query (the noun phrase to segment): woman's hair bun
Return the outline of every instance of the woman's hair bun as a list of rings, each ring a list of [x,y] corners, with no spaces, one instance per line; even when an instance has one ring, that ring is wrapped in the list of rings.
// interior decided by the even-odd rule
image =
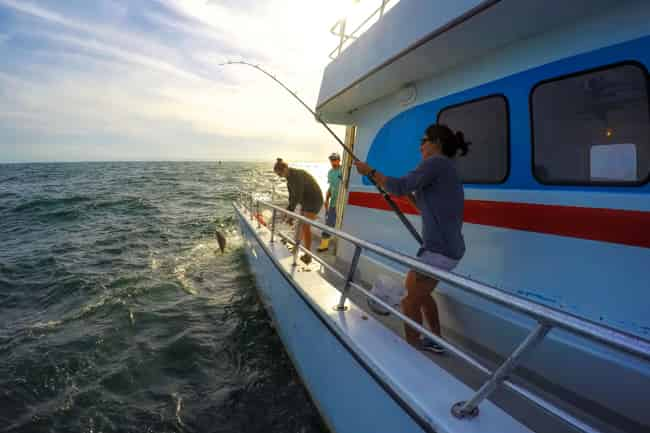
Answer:
[[[447,125],[439,124],[431,124],[426,131],[426,136],[432,141],[438,141],[442,148],[442,153],[449,158],[453,158],[457,156],[463,156],[468,153],[470,142],[466,142],[464,135],[461,131],[453,132]]]
[[[460,156],[464,156],[468,153],[469,149],[470,142],[465,141],[465,139],[464,135],[461,131],[457,131],[455,134],[457,143],[457,147],[460,152]]]

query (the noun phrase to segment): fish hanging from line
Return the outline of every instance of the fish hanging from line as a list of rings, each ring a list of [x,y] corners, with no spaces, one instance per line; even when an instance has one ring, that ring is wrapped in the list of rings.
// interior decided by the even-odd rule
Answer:
[[[219,247],[222,254],[223,254],[226,246],[226,239],[224,235],[218,230],[216,232],[216,236]]]

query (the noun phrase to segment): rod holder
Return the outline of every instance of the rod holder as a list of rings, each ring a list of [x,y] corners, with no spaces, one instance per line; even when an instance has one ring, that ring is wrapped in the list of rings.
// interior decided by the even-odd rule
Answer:
[[[478,406],[475,406],[472,410],[468,411],[463,409],[467,403],[466,401],[461,401],[454,404],[451,409],[451,412],[453,416],[459,419],[470,419],[475,417],[480,413]]]

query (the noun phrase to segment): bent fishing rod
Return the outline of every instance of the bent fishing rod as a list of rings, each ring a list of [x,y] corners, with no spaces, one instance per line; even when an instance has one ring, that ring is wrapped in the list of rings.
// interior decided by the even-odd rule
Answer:
[[[309,111],[320,124],[327,130],[354,161],[361,161],[353,152],[336,134],[318,114],[302,100],[299,96],[273,75],[258,65],[243,61],[227,61],[217,66],[238,65],[243,65],[251,67],[261,72],[278,84],[295,98],[305,109]],[[417,242],[423,246],[423,241],[419,233],[411,223],[405,216],[387,192],[370,176],[366,176],[376,188]]]

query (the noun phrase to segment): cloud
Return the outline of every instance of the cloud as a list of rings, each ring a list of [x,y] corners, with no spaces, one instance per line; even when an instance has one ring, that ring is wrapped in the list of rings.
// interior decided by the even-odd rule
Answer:
[[[17,16],[8,29],[13,38],[0,47],[0,55],[12,55],[11,62],[0,68],[0,148],[10,141],[13,151],[23,145],[31,157],[38,154],[38,143],[66,143],[79,141],[78,145],[65,146],[70,152],[79,151],[79,158],[88,158],[95,150],[97,158],[120,159],[150,155],[150,159],[181,158],[215,158],[260,159],[267,155],[269,159],[279,154],[296,159],[322,160],[335,145],[308,113],[277,85],[258,72],[241,66],[217,67],[218,63],[229,58],[243,58],[262,63],[301,95],[311,106],[315,105],[320,77],[329,50],[336,41],[326,36],[331,25],[326,6],[321,2],[261,1],[238,3],[183,0],[158,0],[144,7],[126,2],[96,2],[106,8],[112,8],[111,20],[97,20],[105,15],[88,10],[81,14],[60,4],[47,5],[11,0],[0,0],[0,7],[12,10]],[[34,26],[28,20],[36,20],[46,25]],[[53,154],[44,148],[43,157],[48,158]]]
[[[57,13],[26,2],[20,2],[12,0],[0,0],[0,4],[19,12],[27,14],[45,20],[61,24],[69,24],[69,22],[61,15]]]
[[[109,56],[115,59],[166,73],[189,80],[206,81],[200,76],[182,69],[170,63],[158,60],[158,59],[120,48],[94,40],[56,34],[46,34],[42,34],[52,41],[73,45],[81,49],[91,51],[97,54]]]
[[[203,25],[200,23],[192,23],[172,17],[171,17],[160,12],[146,12],[145,15],[151,20],[163,26],[165,26],[185,34],[208,39],[212,39],[221,43],[225,43],[224,35],[215,30]]]
[[[96,50],[131,62],[138,63],[144,66],[156,68],[191,79],[195,79],[199,77],[171,64],[142,53],[147,52],[156,53],[163,57],[168,56],[170,52],[149,39],[134,35],[132,32],[108,28],[98,23],[90,23],[67,17],[48,9],[24,2],[19,3],[13,0],[0,0],[0,5],[4,5],[20,13],[63,27],[64,29],[82,33],[83,36],[66,35],[51,33],[40,33],[52,39],[77,45],[81,47]],[[27,31],[38,36],[40,34],[31,30]],[[93,39],[88,39],[89,35]]]

